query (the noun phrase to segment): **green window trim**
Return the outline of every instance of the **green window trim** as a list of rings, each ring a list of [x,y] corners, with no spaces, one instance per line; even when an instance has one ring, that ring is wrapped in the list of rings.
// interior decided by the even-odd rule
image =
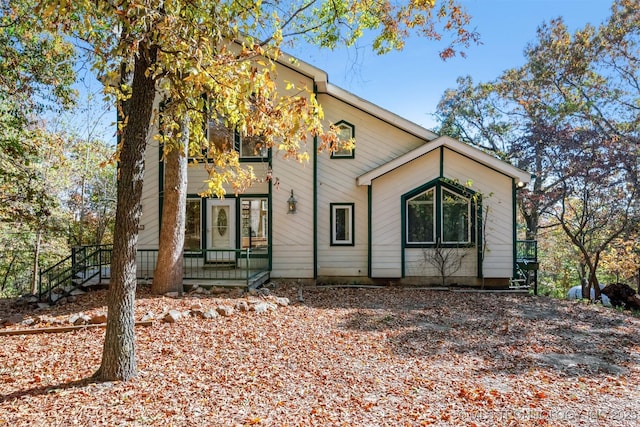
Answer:
[[[343,141],[353,139],[355,138],[355,126],[343,120],[342,120],[334,124],[340,131],[340,140]],[[348,149],[339,149],[335,151],[331,152],[331,159],[355,159],[355,148],[347,150]]]
[[[354,203],[330,203],[330,225],[331,229],[330,244],[332,246],[354,246]]]
[[[476,211],[481,204],[480,195],[471,190],[447,179],[438,178],[403,195],[401,200],[403,247],[410,248],[432,248],[438,245],[442,247],[474,247],[477,233],[481,224],[477,224]],[[425,218],[424,227],[419,227],[423,224],[415,223],[421,216]],[[446,227],[447,222],[453,223],[454,228]],[[420,238],[412,241],[410,233]],[[455,234],[462,235],[459,239],[452,238]],[[454,215],[447,215],[447,211],[453,212]]]

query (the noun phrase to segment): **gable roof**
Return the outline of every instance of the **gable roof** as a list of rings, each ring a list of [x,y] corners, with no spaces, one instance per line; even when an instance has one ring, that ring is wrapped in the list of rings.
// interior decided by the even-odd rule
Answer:
[[[447,136],[441,136],[407,153],[373,169],[363,174],[356,178],[356,184],[361,186],[366,185],[370,185],[373,180],[418,158],[443,146],[514,179],[525,184],[530,182],[531,176],[528,172],[511,165],[488,154],[474,147]]]

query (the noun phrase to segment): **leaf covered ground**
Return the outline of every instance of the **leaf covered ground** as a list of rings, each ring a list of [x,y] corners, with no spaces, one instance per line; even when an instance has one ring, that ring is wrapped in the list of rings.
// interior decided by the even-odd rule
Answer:
[[[89,378],[99,366],[105,329],[93,328],[64,333],[0,337],[0,425],[15,426],[246,426],[418,426],[422,425],[463,426],[634,426],[640,423],[640,320],[627,313],[589,304],[522,295],[398,289],[304,288],[303,302],[298,302],[298,288],[280,284],[271,294],[291,299],[291,305],[262,313],[251,311],[208,319],[187,316],[174,323],[156,322],[150,327],[136,327],[138,376],[129,382],[92,383]],[[187,310],[197,304],[204,308],[235,304],[246,298],[235,291],[219,295],[172,298],[151,296],[142,288],[135,307],[137,321],[148,312],[159,313],[170,309]],[[7,302],[0,303],[0,317],[12,315],[65,319],[79,312],[90,314],[105,310],[105,290],[80,296],[76,302],[39,311],[24,309],[18,312]]]

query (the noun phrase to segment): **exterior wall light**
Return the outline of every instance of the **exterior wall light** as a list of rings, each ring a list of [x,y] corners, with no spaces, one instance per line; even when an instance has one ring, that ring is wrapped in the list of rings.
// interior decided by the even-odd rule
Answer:
[[[288,205],[288,214],[295,214],[296,210],[297,200],[295,199],[293,190],[292,188],[291,193],[291,194],[287,201]]]

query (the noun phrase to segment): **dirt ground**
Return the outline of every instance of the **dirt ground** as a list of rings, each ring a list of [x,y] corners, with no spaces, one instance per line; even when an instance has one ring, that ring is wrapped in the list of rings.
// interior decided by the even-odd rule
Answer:
[[[297,286],[280,284],[271,288],[271,296],[241,295],[235,290],[217,294],[194,294],[176,298],[153,296],[141,288],[136,305],[136,320],[151,313],[155,319],[152,326],[136,328],[137,377],[129,382],[91,382],[90,377],[100,365],[104,328],[89,328],[65,333],[0,336],[0,425],[15,426],[171,426],[422,426],[634,426],[640,424],[640,320],[632,314],[590,304],[523,295],[388,288],[373,289],[304,288],[301,302]],[[106,311],[104,290],[80,296],[76,302],[45,309],[16,308],[10,301],[0,301],[0,318],[16,322],[0,331],[58,326],[80,312],[92,316]],[[233,312],[207,319],[197,313],[216,310],[221,307],[234,307]],[[172,309],[185,315],[172,324],[157,319]],[[290,304],[276,303],[274,296],[289,298]]]

